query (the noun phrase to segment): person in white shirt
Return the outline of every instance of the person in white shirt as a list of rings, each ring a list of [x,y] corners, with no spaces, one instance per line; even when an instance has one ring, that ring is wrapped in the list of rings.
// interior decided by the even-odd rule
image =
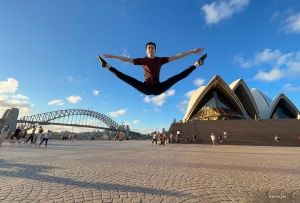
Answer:
[[[213,145],[218,145],[215,139],[215,136],[213,132],[211,135],[211,138]]]
[[[9,125],[6,125],[5,127],[1,129],[0,140],[0,146],[1,146],[4,140],[7,136],[9,132]]]
[[[52,133],[52,131],[48,130],[48,132],[44,134],[44,138],[43,139],[40,143],[39,146],[45,141],[45,147],[47,147],[48,140]]]
[[[227,133],[224,129],[223,134],[224,134],[224,138],[227,138]]]
[[[153,134],[153,137],[152,146],[155,141],[157,146],[157,135],[156,130]]]

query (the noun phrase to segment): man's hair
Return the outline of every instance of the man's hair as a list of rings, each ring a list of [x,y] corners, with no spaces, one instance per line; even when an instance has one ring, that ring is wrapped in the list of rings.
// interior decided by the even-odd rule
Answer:
[[[146,45],[145,49],[146,48],[147,51],[147,46],[149,45],[154,45],[154,46],[156,50],[156,44],[153,42],[148,42]]]

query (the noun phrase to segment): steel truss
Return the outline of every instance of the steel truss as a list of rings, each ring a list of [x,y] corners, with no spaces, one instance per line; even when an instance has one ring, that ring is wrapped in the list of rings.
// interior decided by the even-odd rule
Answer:
[[[121,127],[115,121],[108,117],[100,113],[94,111],[81,109],[69,109],[65,110],[61,110],[43,113],[30,116],[25,116],[19,119],[20,123],[24,122],[37,123],[47,123],[51,124],[50,120],[51,121],[59,118],[77,115],[81,115],[86,116],[93,117],[100,120],[104,123],[110,128],[113,129],[117,129]]]

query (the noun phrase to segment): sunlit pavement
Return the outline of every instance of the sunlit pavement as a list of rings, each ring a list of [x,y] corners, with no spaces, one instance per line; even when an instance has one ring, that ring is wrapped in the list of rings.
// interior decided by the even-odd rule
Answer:
[[[112,202],[262,202],[300,202],[300,149],[291,147],[223,146],[202,145],[168,144],[164,146],[151,145],[151,141],[102,141],[78,140],[77,142],[56,140],[50,140],[47,147],[28,144],[10,143],[6,140],[0,148],[0,202]]]

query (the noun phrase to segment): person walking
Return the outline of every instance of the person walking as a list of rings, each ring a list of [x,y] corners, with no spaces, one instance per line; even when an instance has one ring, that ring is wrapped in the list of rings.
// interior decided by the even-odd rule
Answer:
[[[220,142],[222,142],[222,135],[220,133],[219,138]]]
[[[152,146],[155,141],[157,146],[157,136],[156,131],[155,131],[152,136],[153,136]]]
[[[193,142],[196,142],[196,137],[197,137],[195,133],[193,136]]]
[[[42,134],[44,130],[43,130],[42,126],[40,126],[38,132],[38,133],[34,142],[35,145],[36,141],[40,142],[42,139]]]
[[[224,138],[227,138],[227,133],[224,129],[223,134],[224,134]]]
[[[173,143],[173,134],[171,132],[170,137],[170,143]]]
[[[28,129],[24,129],[22,133],[21,140],[21,142],[25,143],[25,138],[27,135],[27,133]]]
[[[214,133],[211,134],[211,138],[213,145],[214,145],[218,146],[217,142],[216,142]]]
[[[129,63],[133,63],[135,65],[142,65],[144,72],[144,83],[134,78],[119,71],[115,68],[111,66],[102,58],[98,54],[97,58],[101,64],[102,67],[107,69],[117,77],[121,80],[128,84],[140,92],[146,95],[159,95],[165,92],[175,84],[185,78],[193,72],[199,66],[204,65],[204,61],[208,54],[205,54],[198,59],[195,63],[180,73],[171,77],[163,82],[159,81],[161,67],[165,64],[173,61],[187,56],[191,54],[199,54],[205,49],[201,48],[196,48],[192,50],[169,57],[156,57],[156,44],[152,42],[146,43],[146,52],[147,56],[143,58],[136,58],[134,59],[121,56],[117,56],[106,54],[102,54],[106,58],[112,58],[121,61]]]
[[[33,143],[33,139],[35,134],[36,128],[34,125],[31,133],[29,137],[25,142],[26,144],[30,139],[31,141],[31,145]]]
[[[39,148],[44,141],[45,141],[45,147],[47,147],[48,140],[51,135],[53,131],[48,130],[47,134],[46,132],[43,139],[40,143],[39,146]]]
[[[9,132],[9,125],[4,126],[1,130],[0,139],[0,147],[7,136]]]
[[[21,132],[21,128],[22,127],[18,126],[14,133],[12,135],[12,139],[10,143],[15,143],[16,142],[18,137]]]

